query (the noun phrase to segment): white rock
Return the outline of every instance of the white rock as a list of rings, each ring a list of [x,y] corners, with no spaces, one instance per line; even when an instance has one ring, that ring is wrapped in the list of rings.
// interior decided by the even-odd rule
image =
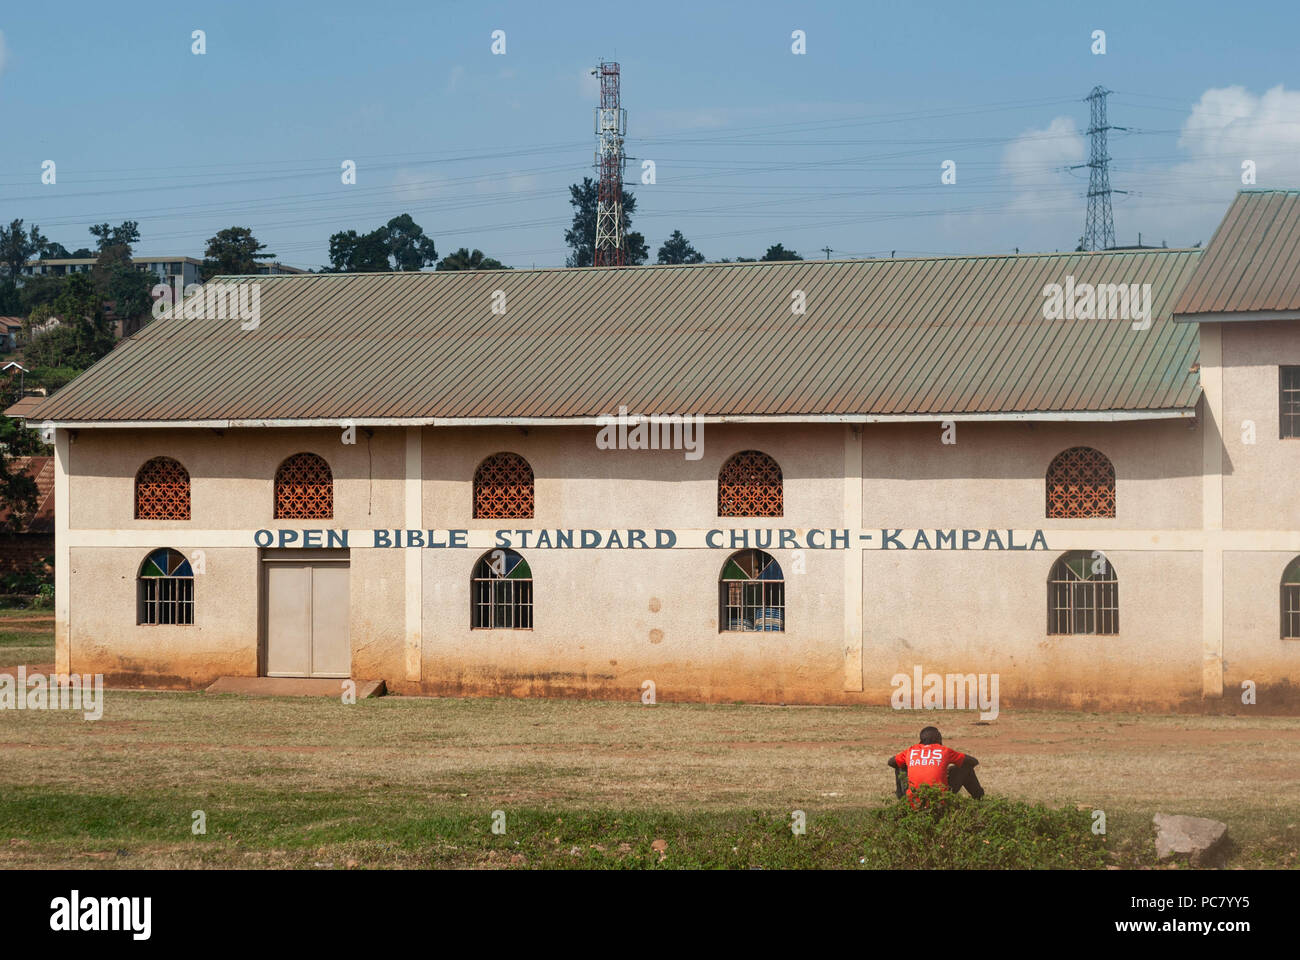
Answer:
[[[1203,865],[1211,861],[1220,851],[1227,837],[1227,825],[1213,819],[1156,813],[1153,820],[1156,830],[1156,849],[1158,858],[1163,860],[1180,855],[1189,855],[1193,865]]]

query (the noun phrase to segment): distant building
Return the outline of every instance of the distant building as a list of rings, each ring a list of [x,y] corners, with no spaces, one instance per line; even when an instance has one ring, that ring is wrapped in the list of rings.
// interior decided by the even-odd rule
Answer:
[[[202,260],[189,257],[153,257],[133,256],[132,261],[138,269],[151,271],[158,278],[158,282],[173,285],[178,281],[184,286],[201,282]],[[79,273],[89,273],[97,261],[96,257],[31,260],[27,262],[22,271],[22,276],[64,276]],[[258,264],[256,273],[262,275],[299,274],[309,272],[304,270],[277,262]]]
[[[20,317],[0,317],[0,351],[10,351],[16,349],[24,320]]]
[[[257,264],[256,273],[260,275],[281,275],[302,274],[309,273],[310,271],[299,268],[286,265],[276,261],[268,263]]]
[[[4,415],[26,420],[31,411],[35,409],[45,398],[45,393],[23,396],[4,411]]]
[[[178,279],[182,285],[200,282],[201,260],[188,257],[133,257],[132,261],[138,269],[150,271],[156,275],[160,283],[172,284]],[[81,273],[90,273],[97,261],[96,257],[31,260],[26,263],[21,276],[63,276]]]

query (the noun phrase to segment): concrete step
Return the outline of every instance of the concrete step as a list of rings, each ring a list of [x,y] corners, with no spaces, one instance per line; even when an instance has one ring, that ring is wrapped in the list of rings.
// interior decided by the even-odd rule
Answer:
[[[335,678],[294,678],[227,676],[218,678],[205,692],[266,696],[300,696],[341,697],[344,680]],[[357,699],[382,696],[386,693],[385,680],[360,680],[354,678]]]

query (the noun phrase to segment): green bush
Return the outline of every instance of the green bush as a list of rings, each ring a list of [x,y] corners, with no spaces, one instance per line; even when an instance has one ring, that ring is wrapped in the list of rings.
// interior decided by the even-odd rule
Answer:
[[[1092,834],[1092,818],[1087,812],[1071,808],[1059,809],[992,796],[977,800],[942,792],[936,788],[921,787],[915,805],[904,799],[872,812],[873,828],[869,830],[863,865],[877,869],[1001,869],[1005,868],[1100,869],[1106,862],[1105,838]]]
[[[48,592],[52,603],[53,584],[52,558],[46,557],[32,563],[24,569],[11,572],[0,579],[0,586],[6,594],[34,594],[39,598],[42,594]]]
[[[42,583],[38,588],[31,604],[31,609],[39,609],[41,610],[52,609],[54,602],[54,588],[52,583]]]

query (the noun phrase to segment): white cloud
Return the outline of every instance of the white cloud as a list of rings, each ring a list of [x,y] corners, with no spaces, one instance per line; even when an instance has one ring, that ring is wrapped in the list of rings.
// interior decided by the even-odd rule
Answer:
[[[1116,230],[1121,243],[1132,243],[1141,230],[1145,244],[1167,239],[1171,245],[1188,245],[1195,241],[1207,241],[1237,191],[1248,187],[1300,187],[1300,91],[1288,91],[1280,84],[1258,95],[1239,85],[1206,89],[1182,122],[1177,142],[1180,158],[1169,162],[1142,162],[1138,140],[1111,141],[1110,152],[1115,159],[1110,179],[1115,188],[1129,191],[1129,195],[1115,201]],[[1256,174],[1255,184],[1242,183],[1243,161],[1254,161]]]
[[[507,172],[491,179],[480,180],[471,185],[470,189],[477,194],[497,194],[501,193],[518,194],[532,191],[538,189],[539,181],[537,175],[514,172]]]
[[[1023,215],[1046,214],[1054,213],[1069,192],[1078,188],[1077,184],[1062,172],[1064,168],[1085,162],[1087,151],[1084,138],[1072,117],[1059,115],[1045,128],[1026,131],[1006,146],[1002,159],[1002,175],[1017,191],[1010,205]]]
[[[394,200],[400,203],[415,203],[433,199],[447,188],[446,177],[428,170],[401,168],[394,175],[392,184]]]
[[[1177,166],[1173,172],[1177,179],[1201,180],[1222,178],[1234,190],[1241,186],[1242,161],[1254,160],[1259,186],[1300,186],[1300,91],[1288,91],[1279,84],[1258,97],[1242,86],[1208,89],[1202,96],[1183,125],[1178,145],[1191,154],[1190,158]]]
[[[507,177],[505,182],[508,192],[515,193],[523,193],[537,189],[538,185],[538,179],[535,175],[515,173],[511,172]]]

